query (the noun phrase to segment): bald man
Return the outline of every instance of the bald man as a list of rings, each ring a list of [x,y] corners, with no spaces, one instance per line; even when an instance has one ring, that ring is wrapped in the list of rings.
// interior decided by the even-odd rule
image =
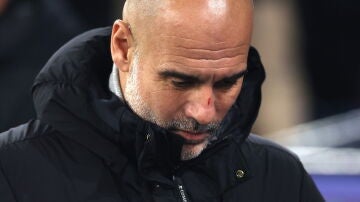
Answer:
[[[260,103],[260,88],[264,78],[264,70],[257,52],[250,45],[251,38],[253,6],[251,0],[187,0],[181,1],[159,0],[148,1],[140,0],[129,0],[125,3],[123,20],[116,20],[113,27],[92,30],[72,40],[53,55],[36,78],[33,88],[33,96],[38,118],[0,135],[0,202],[118,202],[123,201],[146,202],[161,202],[264,201],[268,202],[323,201],[322,197],[297,157],[277,145],[250,133],[251,127],[257,115]]]

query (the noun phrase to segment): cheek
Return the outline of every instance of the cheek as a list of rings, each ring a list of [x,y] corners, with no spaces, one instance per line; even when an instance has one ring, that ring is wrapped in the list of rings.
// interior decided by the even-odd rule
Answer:
[[[228,97],[224,98],[218,99],[215,105],[218,115],[218,116],[221,120],[226,114],[234,102],[235,99]]]
[[[219,116],[223,118],[235,102],[239,95],[241,90],[241,84],[240,82],[239,86],[235,86],[234,88],[229,91],[225,93],[223,92],[219,92],[216,97],[216,101],[215,106],[219,115]]]
[[[184,100],[184,95],[180,92],[173,90],[172,90],[165,86],[161,86],[159,82],[158,81],[153,84],[158,86],[158,89],[154,88],[150,91],[149,92],[148,97],[150,101],[150,105],[155,113],[162,118],[168,120],[181,115],[182,106],[183,106],[185,99]]]

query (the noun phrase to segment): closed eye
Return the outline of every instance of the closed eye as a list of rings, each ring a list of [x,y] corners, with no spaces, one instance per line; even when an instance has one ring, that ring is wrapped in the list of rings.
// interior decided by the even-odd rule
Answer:
[[[175,88],[180,89],[187,89],[194,86],[195,84],[196,86],[195,82],[191,81],[180,80],[178,79],[174,79],[172,80],[171,81],[172,84]]]
[[[230,77],[228,77],[216,82],[214,85],[214,89],[215,88],[227,90],[231,88],[237,84],[238,80],[242,78],[246,74],[247,70],[245,70],[241,72],[234,75]]]
[[[226,79],[219,81],[214,84],[214,88],[221,89],[225,89],[223,90],[229,89],[236,85],[239,78],[235,78],[237,79]]]
[[[199,84],[201,81],[197,77],[179,72],[167,70],[160,72],[159,73],[160,77],[164,80],[170,81],[171,85],[177,89],[182,90],[184,90]]]

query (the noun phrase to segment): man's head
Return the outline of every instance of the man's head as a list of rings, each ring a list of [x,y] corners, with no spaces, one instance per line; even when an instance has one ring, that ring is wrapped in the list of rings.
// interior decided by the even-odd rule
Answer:
[[[247,56],[251,38],[253,5],[251,0],[186,0],[182,1],[160,0],[147,1],[143,0],[127,0],[124,9],[123,21],[118,20],[114,23],[111,41],[111,49],[113,60],[119,70],[121,87],[126,101],[135,113],[144,119],[171,130],[185,139],[185,143],[182,150],[182,159],[186,160],[198,156],[208,144],[213,132],[217,127],[237,98],[240,92],[247,63]]]

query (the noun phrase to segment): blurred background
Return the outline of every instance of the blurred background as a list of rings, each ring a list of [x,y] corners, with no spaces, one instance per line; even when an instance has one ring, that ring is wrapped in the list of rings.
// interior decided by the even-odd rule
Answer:
[[[113,21],[121,16],[122,1],[108,0],[97,1],[95,0],[0,0],[0,104],[0,132],[4,131],[21,123],[27,122],[31,118],[36,116],[33,107],[31,93],[31,88],[34,78],[52,54],[66,42],[75,36],[87,30],[98,27],[111,25]]]
[[[260,52],[267,74],[267,78],[263,87],[263,102],[253,132],[264,136],[284,145],[298,155],[328,201],[360,201],[360,55],[360,0],[255,0],[255,22],[253,44]],[[35,116],[30,92],[33,80],[47,60],[60,46],[73,37],[87,30],[98,27],[111,25],[113,21],[121,16],[121,7],[125,1],[115,0],[0,0],[0,132],[25,122]]]
[[[256,0],[255,7],[255,24],[253,40],[253,44],[260,52],[267,74],[267,78],[263,87],[263,97],[261,109],[253,132],[263,135],[285,146],[298,155],[305,167],[312,177],[327,201],[346,202],[360,201],[360,62],[359,58],[360,36],[360,1],[352,0]]]

